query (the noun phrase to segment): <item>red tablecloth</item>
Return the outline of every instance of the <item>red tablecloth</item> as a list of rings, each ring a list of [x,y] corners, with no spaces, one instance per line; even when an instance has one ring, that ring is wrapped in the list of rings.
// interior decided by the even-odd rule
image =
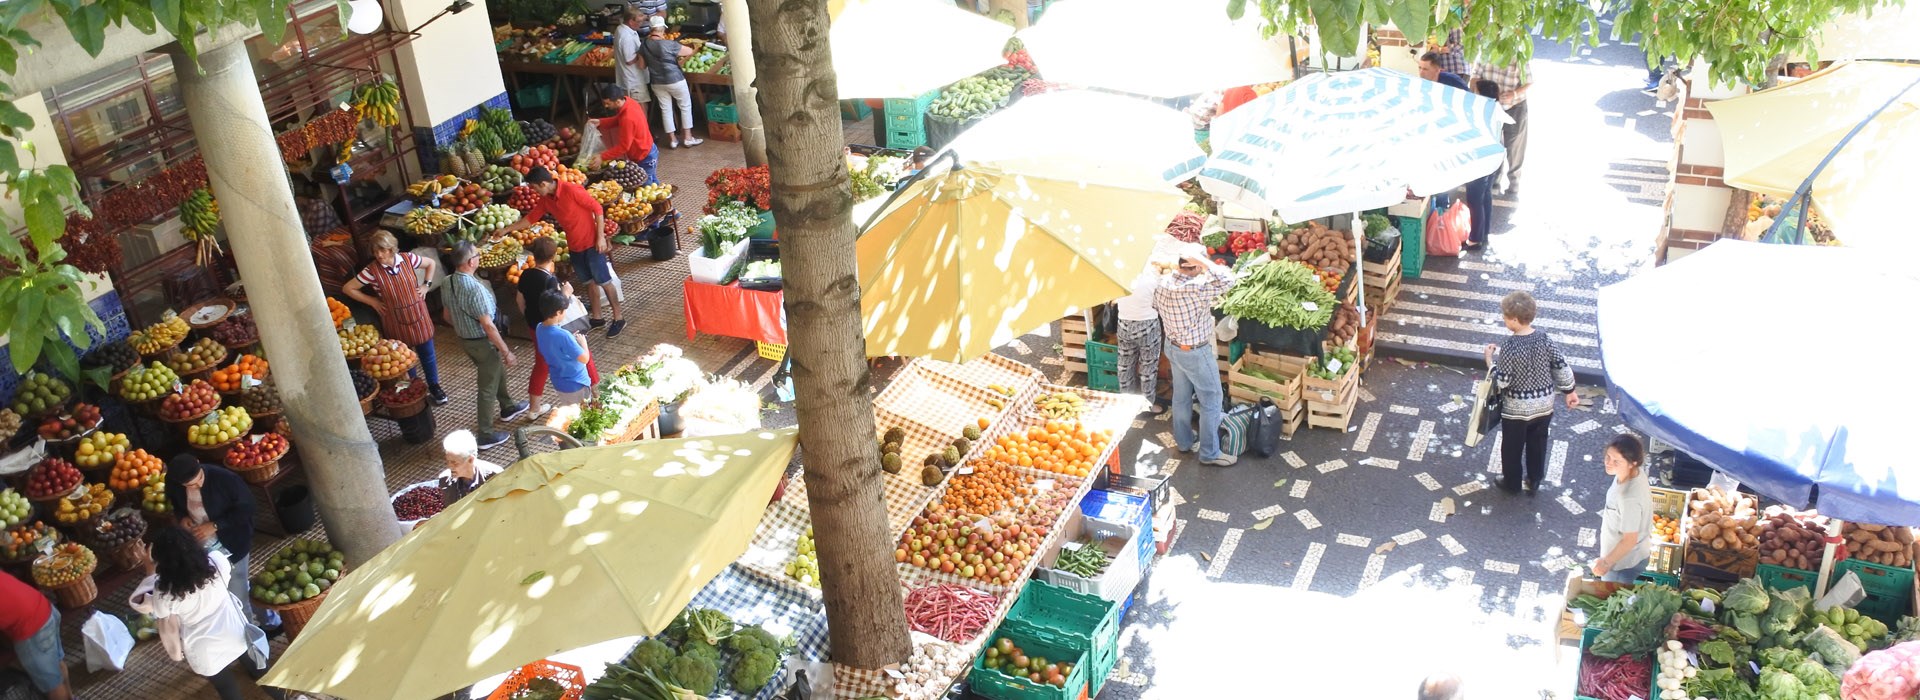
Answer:
[[[737,283],[723,286],[696,282],[689,277],[684,282],[684,309],[688,339],[693,340],[699,332],[782,345],[788,344],[783,319],[783,292],[744,290]]]

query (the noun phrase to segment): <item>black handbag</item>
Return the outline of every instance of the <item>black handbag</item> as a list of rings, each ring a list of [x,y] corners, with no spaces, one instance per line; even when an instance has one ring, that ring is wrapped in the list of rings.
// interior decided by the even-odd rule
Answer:
[[[1261,396],[1255,406],[1253,421],[1255,426],[1252,435],[1250,450],[1262,458],[1270,457],[1278,452],[1283,426],[1279,410],[1270,397]]]

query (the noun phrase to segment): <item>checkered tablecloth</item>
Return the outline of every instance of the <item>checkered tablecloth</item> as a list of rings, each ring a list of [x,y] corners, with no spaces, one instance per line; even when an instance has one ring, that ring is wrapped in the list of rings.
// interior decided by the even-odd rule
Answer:
[[[749,575],[738,566],[730,566],[718,575],[690,601],[688,608],[709,608],[725,612],[738,624],[761,626],[776,637],[792,636],[796,645],[795,654],[818,662],[827,658],[828,647],[826,615],[820,601],[782,587],[771,585],[757,577]],[[721,688],[716,695],[737,700],[769,700],[779,694],[780,689],[771,683],[752,696],[738,694],[728,689],[723,668]]]

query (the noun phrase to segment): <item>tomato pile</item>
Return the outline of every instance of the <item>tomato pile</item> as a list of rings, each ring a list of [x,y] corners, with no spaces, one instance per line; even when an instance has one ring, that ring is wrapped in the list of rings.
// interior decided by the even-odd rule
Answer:
[[[1032,682],[1064,688],[1067,678],[1073,671],[1072,663],[1052,663],[1043,657],[1035,656],[1030,657],[1009,638],[1001,637],[985,650],[983,663],[986,667],[1012,677],[1023,678]]]

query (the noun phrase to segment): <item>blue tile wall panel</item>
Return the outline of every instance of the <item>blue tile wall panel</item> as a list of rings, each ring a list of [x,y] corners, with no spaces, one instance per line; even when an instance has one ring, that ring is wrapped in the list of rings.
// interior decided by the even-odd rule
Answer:
[[[106,325],[105,334],[89,327],[88,334],[94,343],[89,348],[96,348],[103,344],[125,340],[130,334],[129,322],[120,298],[117,292],[109,292],[88,304]],[[0,402],[10,403],[22,377],[14,371],[9,347],[0,347]]]
[[[437,149],[450,144],[456,140],[461,129],[467,120],[479,118],[481,108],[510,109],[507,93],[501,92],[480,104],[430,128],[418,127],[414,129],[415,143],[424,145],[418,150],[422,169],[427,172],[439,173],[439,161]],[[432,147],[423,147],[430,142]]]

